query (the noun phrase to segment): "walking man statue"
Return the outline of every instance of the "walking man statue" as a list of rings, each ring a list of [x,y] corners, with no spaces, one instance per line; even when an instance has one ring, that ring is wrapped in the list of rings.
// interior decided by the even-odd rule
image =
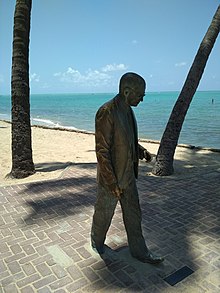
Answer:
[[[150,252],[146,245],[142,232],[141,223],[141,213],[136,182],[138,175],[138,161],[145,158],[147,161],[151,161],[151,155],[147,150],[138,144],[138,136],[136,120],[131,106],[135,107],[142,101],[145,94],[146,83],[144,79],[136,73],[128,72],[121,77],[119,87],[119,93],[111,100],[100,107],[96,115],[95,126],[96,153],[98,162],[97,169],[97,180],[98,184],[97,197],[93,219],[91,237],[92,247],[100,254],[104,254],[104,244],[109,227],[118,201],[119,201],[122,209],[123,219],[127,235],[129,249],[132,256],[142,262],[157,264],[162,262],[163,258],[157,256]]]

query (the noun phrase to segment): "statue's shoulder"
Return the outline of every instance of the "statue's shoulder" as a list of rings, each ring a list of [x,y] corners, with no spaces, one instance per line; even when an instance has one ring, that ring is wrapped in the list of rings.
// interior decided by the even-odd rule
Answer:
[[[116,108],[116,103],[117,105],[116,98],[115,96],[114,98],[108,101],[100,107],[98,111],[97,110],[97,114],[103,114],[101,115],[105,114],[108,115],[113,114],[113,113]]]

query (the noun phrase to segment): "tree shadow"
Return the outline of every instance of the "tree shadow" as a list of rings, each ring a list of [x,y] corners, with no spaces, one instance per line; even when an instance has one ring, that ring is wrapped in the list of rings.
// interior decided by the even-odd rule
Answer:
[[[74,193],[70,192],[59,192],[59,195],[54,194],[54,195],[50,197],[33,200],[26,200],[26,204],[30,209],[31,207],[31,211],[28,215],[24,220],[25,223],[29,225],[34,224],[38,224],[38,219],[45,220],[59,217],[60,218],[70,217],[69,216],[81,213],[84,208],[94,205],[95,201],[95,190],[93,191],[89,188],[84,188],[83,194],[79,192]],[[88,216],[85,217],[88,218]]]
[[[83,186],[83,190],[86,190],[87,185],[91,185],[90,184],[95,182],[95,177],[81,176],[79,177],[63,178],[37,182],[27,184],[27,192],[36,194],[36,195],[46,191],[50,192],[50,194],[56,194],[60,191],[61,191],[65,192],[67,188],[82,186]]]
[[[25,201],[26,205],[31,209],[31,211],[24,220],[26,224],[36,224],[38,219],[44,219],[60,217],[67,217],[81,212],[83,208],[94,205],[96,194],[96,163],[78,163],[76,164],[70,164],[75,167],[73,173],[69,170],[67,177],[52,180],[30,183],[26,185],[25,193],[27,193],[31,196],[31,200],[29,199]],[[77,175],[78,171],[81,174],[82,170],[86,170],[90,173],[88,175]],[[56,162],[54,167],[58,167]],[[19,193],[23,193],[23,189],[22,191]]]
[[[77,167],[78,168],[83,169],[87,169],[94,170],[96,172],[97,163],[96,162],[84,163],[80,162],[82,163],[73,163],[72,165]]]
[[[71,165],[71,162],[44,162],[46,163],[41,163],[35,164],[35,168],[37,172],[50,172],[59,170],[63,170],[67,168],[67,167]]]

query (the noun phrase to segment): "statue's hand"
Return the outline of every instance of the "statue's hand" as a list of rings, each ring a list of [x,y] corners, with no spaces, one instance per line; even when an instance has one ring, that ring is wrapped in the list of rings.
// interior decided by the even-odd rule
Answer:
[[[144,158],[145,147],[144,149],[141,145],[141,147],[139,147],[139,151],[138,156],[139,154],[139,159],[141,160],[145,159]]]
[[[147,162],[151,162],[153,157],[151,156],[153,155],[149,154],[151,153],[146,150],[144,150],[144,157],[146,161]]]
[[[140,145],[139,146],[139,151],[138,156],[139,154],[139,159],[143,160],[144,158],[146,161],[147,162],[151,162],[153,157],[152,156],[145,148]]]
[[[108,186],[110,187],[109,188],[112,194],[119,199],[120,199],[123,192],[122,189],[121,190],[117,184],[112,184]]]

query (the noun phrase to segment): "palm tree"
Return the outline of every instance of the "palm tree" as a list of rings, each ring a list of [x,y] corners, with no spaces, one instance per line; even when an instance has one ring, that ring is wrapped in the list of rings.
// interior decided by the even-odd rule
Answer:
[[[35,173],[35,169],[32,157],[31,129],[30,120],[30,105],[29,98],[30,94],[29,83],[29,46],[30,24],[30,20],[32,0],[16,0],[14,19],[13,44],[12,69],[11,89],[12,105],[12,109],[11,113],[12,117],[12,169],[9,175],[14,178],[23,178]]]
[[[220,28],[220,6],[218,6],[217,10],[207,31],[201,43],[185,82],[174,107],[171,114],[165,130],[163,134],[156,158],[156,162],[153,168],[152,172],[154,175],[167,176],[173,174],[174,170],[173,165],[173,159],[175,151],[183,123],[189,107],[196,90],[198,86],[206,65],[207,61],[219,32]]]

